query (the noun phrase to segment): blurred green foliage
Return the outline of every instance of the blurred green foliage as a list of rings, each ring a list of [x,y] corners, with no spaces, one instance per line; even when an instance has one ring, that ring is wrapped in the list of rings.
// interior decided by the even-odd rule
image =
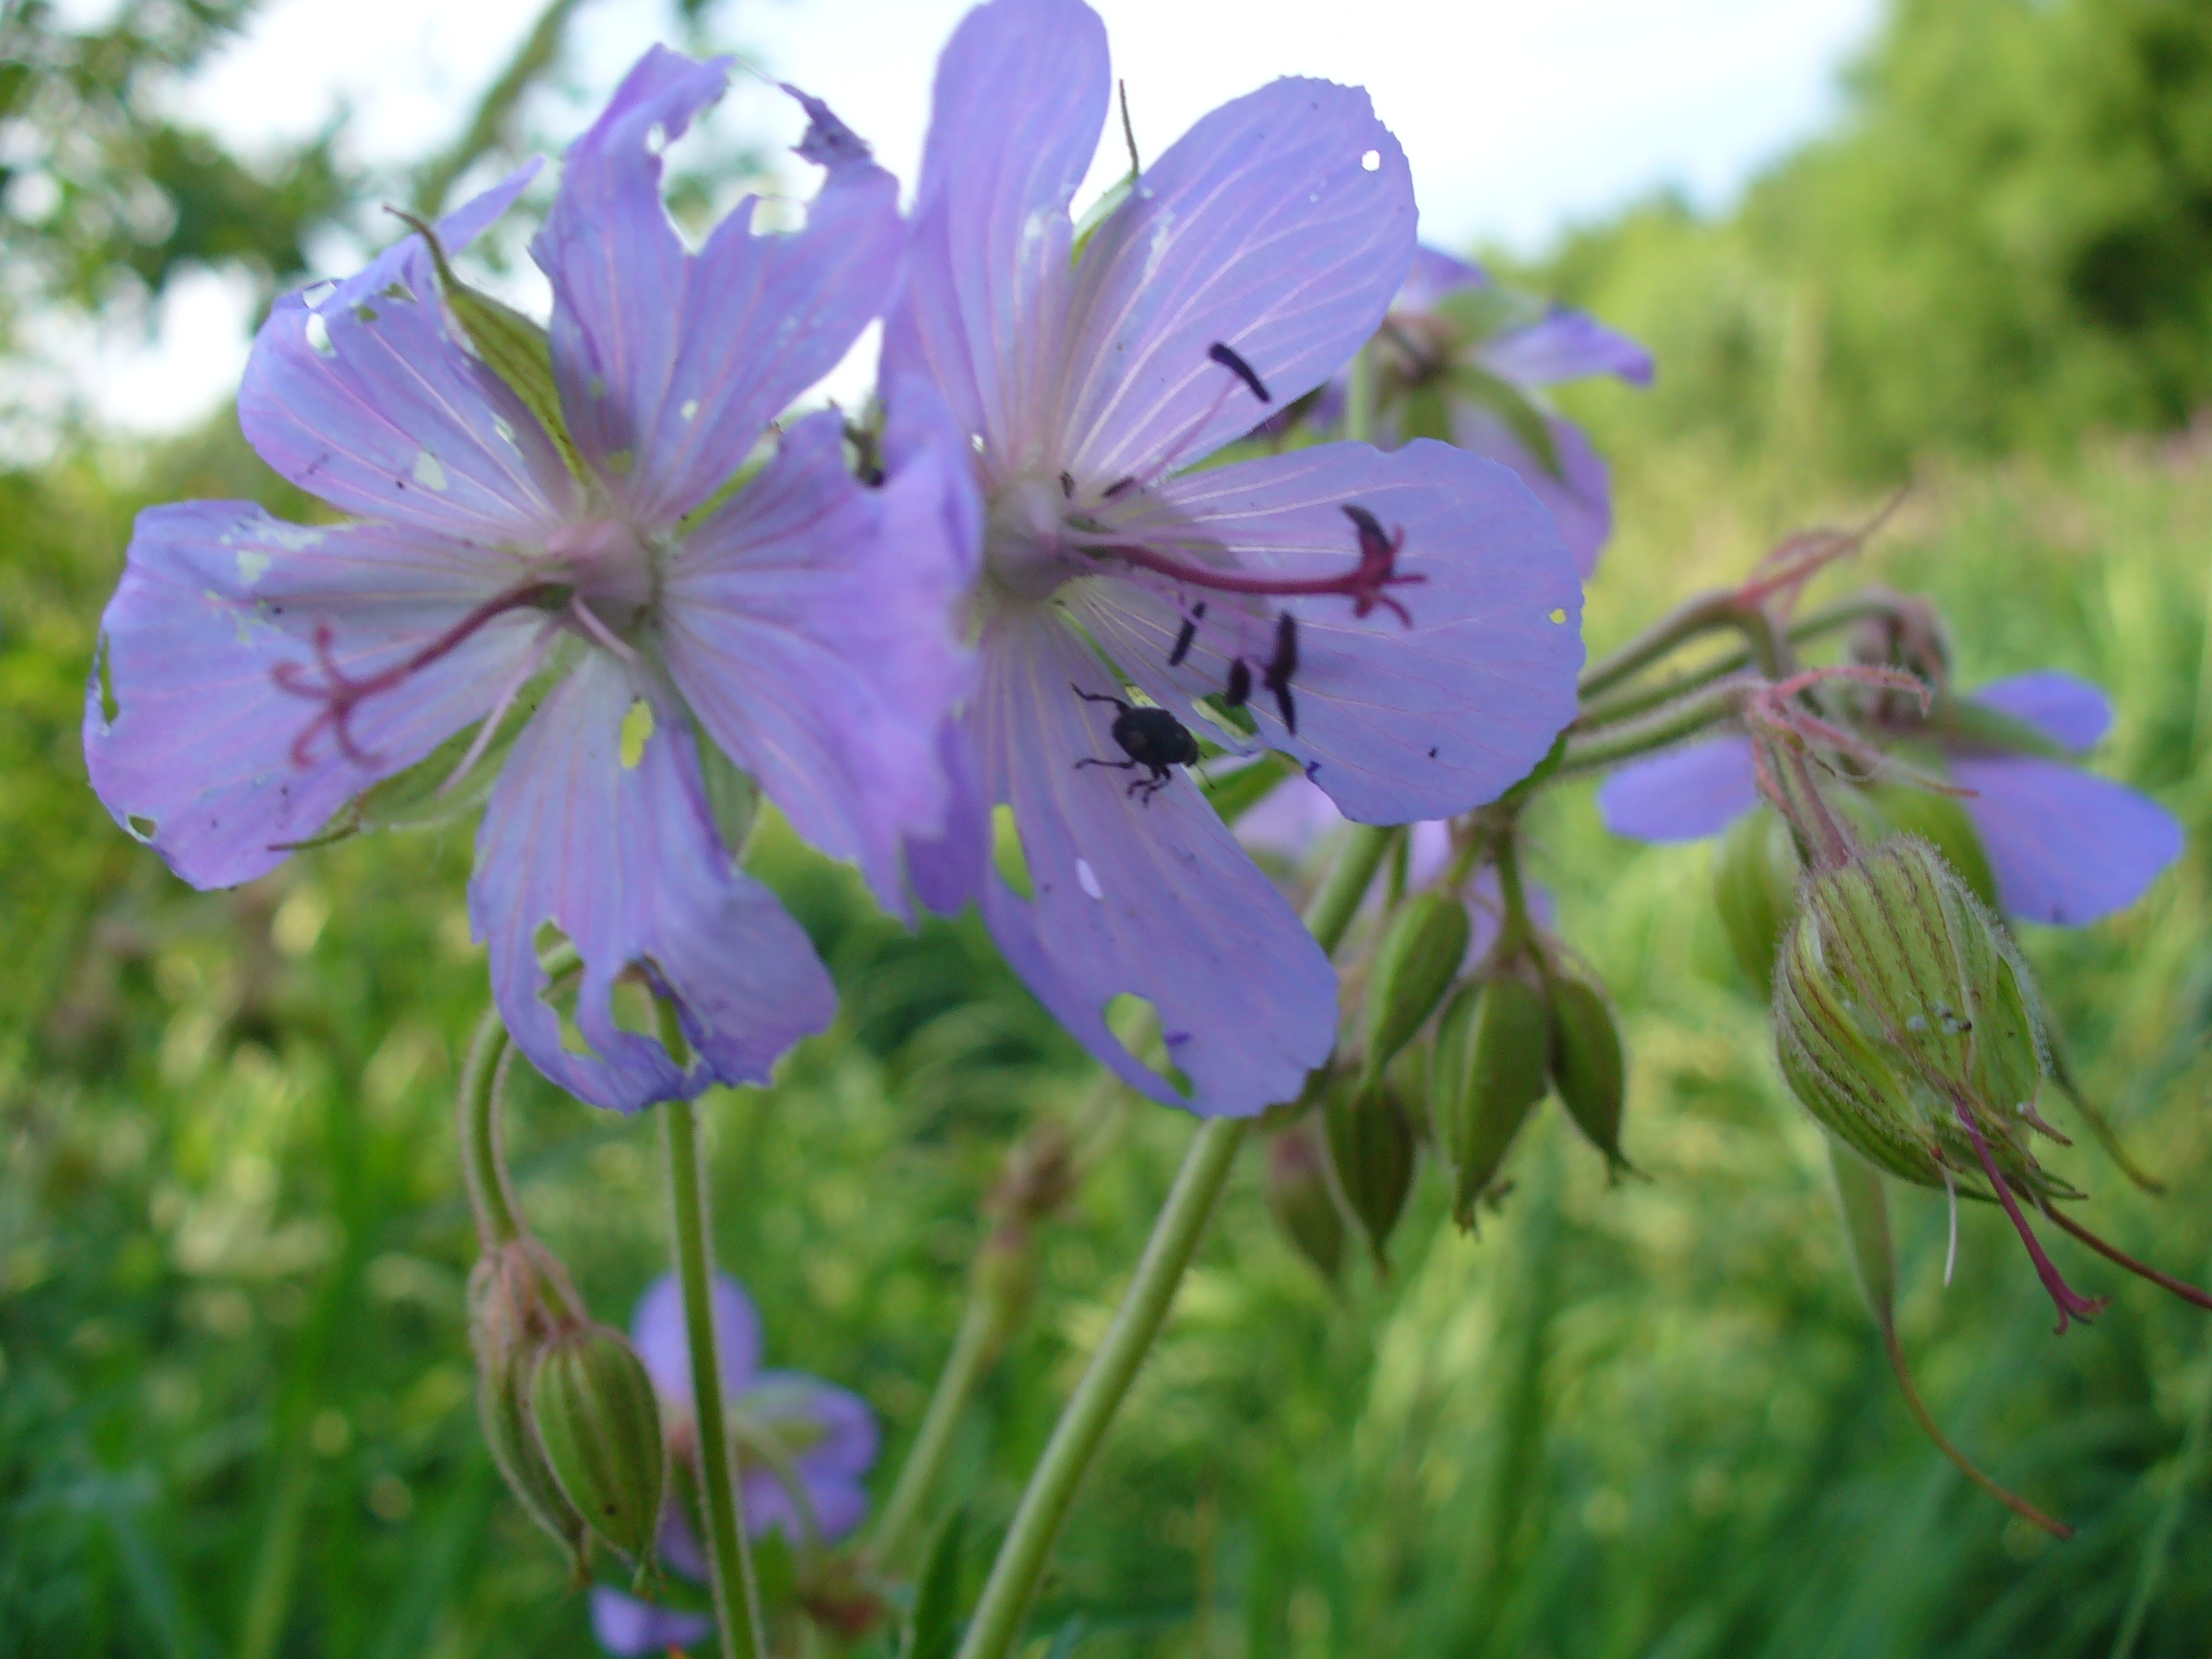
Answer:
[[[2099,1264],[2066,1261],[2112,1310],[2062,1339],[2003,1218],[1969,1213],[1948,1289],[1940,1201],[1899,1195],[1904,1337],[1936,1412],[1994,1475],[2082,1529],[2056,1547],[1972,1491],[1910,1425],[1849,1280],[1814,1131],[1779,1090],[1764,1023],[1704,898],[1708,851],[1611,842],[1579,789],[1542,808],[1533,858],[1568,937],[1618,998],[1632,1051],[1625,1182],[1545,1110],[1501,1213],[1462,1238],[1428,1169],[1382,1280],[1356,1262],[1332,1289],[1274,1232],[1250,1156],[1065,1539],[1035,1628],[1058,1659],[1312,1659],[1356,1654],[1659,1659],[2116,1654],[2200,1659],[2212,1638],[2212,1321]],[[224,424],[145,453],[87,449],[0,493],[0,1655],[503,1659],[592,1652],[581,1601],[493,1477],[474,1419],[462,1292],[473,1251],[449,1123],[460,1051],[486,994],[462,905],[469,826],[345,843],[231,894],[191,894],[110,823],[84,784],[77,729],[96,622],[137,505],[185,495],[249,496],[302,513]],[[2088,1153],[2062,1160],[2117,1242],[2181,1274],[2212,1274],[2212,446],[2186,439],[2069,441],[2093,426],[2169,423],[2199,400],[2209,328],[2182,292],[2207,266],[2155,253],[2164,295],[2121,320],[2081,285],[2084,249],[2202,231],[2201,83],[2152,74],[2209,37],[2199,10],[2133,0],[1904,5],[1845,133],[1793,160],[1725,224],[1646,209],[1566,249],[1562,282],[1661,349],[1660,388],[1584,400],[1617,463],[1623,531],[1592,593],[1591,638],[1601,648],[1689,588],[1730,579],[1783,531],[1856,510],[1911,458],[1921,484],[1862,573],[1932,594],[1955,620],[1963,683],[2055,664],[2109,686],[2121,714],[2099,766],[2160,795],[2189,825],[2191,852],[2142,906],[2096,928],[2026,940],[2087,1083],[2173,1193],[2144,1198]],[[717,1254],[761,1303],[770,1360],[855,1387],[886,1423],[883,1492],[952,1335],[983,1199],[1010,1142],[1039,1118],[1096,1118],[1094,1076],[965,921],[908,933],[872,910],[853,877],[770,832],[753,857],[817,939],[844,995],[838,1028],[793,1054],[774,1088],[709,1096]],[[1042,1231],[1034,1312],[961,1429],[945,1505],[969,1504],[972,1564],[988,1552],[1139,1248],[1190,1125],[1150,1107],[1128,1110],[1067,1214]],[[523,1203],[601,1316],[617,1322],[666,1258],[653,1127],[569,1102],[525,1073],[511,1114]],[[1991,156],[2011,156],[2008,202],[1985,192]]]

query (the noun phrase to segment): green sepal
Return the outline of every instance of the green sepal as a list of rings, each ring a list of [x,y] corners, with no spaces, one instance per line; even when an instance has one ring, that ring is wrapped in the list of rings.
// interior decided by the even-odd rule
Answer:
[[[1517,977],[1505,976],[1485,982],[1469,982],[1453,995],[1438,1022],[1431,1075],[1431,1110],[1437,1139],[1451,1169],[1454,1217],[1463,1230],[1475,1227],[1477,1202],[1491,1190],[1517,1135],[1548,1090],[1551,1051],[1549,1012],[1543,995]]]
[[[1633,1167],[1621,1151],[1620,1139],[1625,1097],[1625,1060],[1617,1023],[1605,998],[1594,987],[1579,978],[1560,976],[1551,983],[1551,1081],[1569,1115],[1585,1138],[1605,1156],[1610,1173]]]
[[[1360,1088],[1373,1089],[1396,1054],[1408,1043],[1443,998],[1466,955],[1472,927],[1465,904],[1453,892],[1431,888],[1409,896],[1394,912],[1374,952],[1368,974],[1365,1003],[1365,1049]]]
[[[574,478],[589,485],[592,477],[567,429],[555,375],[549,335],[543,325],[497,299],[462,281],[453,271],[434,228],[411,215],[400,215],[426,242],[446,302],[474,354],[509,388],[551,438]]]
[[[1332,1166],[1340,1191],[1365,1236],[1379,1271],[1387,1272],[1386,1244],[1404,1211],[1413,1179],[1417,1147],[1411,1128],[1388,1089],[1358,1090],[1340,1078],[1331,1088],[1324,1101],[1324,1125]]]
[[[558,1334],[538,1353],[529,1382],[530,1414],[539,1444],[564,1493],[593,1534],[642,1570],[653,1560],[666,1483],[666,1460],[654,1388],[640,1359],[621,1334],[604,1326],[585,1325]]]

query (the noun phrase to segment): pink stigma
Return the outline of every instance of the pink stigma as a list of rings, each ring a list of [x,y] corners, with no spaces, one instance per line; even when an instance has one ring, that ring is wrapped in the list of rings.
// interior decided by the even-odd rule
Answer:
[[[1969,1105],[1961,1098],[1954,1101],[1955,1115],[1970,1138],[1993,1187],[2027,1248],[2041,1282],[2058,1309],[2058,1323],[2055,1334],[2062,1335],[2073,1318],[2088,1321],[2107,1306],[2105,1299],[2085,1298],[2071,1288],[2040,1244],[1998,1167]]]
[[[296,738],[290,753],[293,765],[303,768],[312,763],[315,739],[328,728],[339,752],[357,766],[370,767],[376,762],[356,745],[349,724],[357,707],[368,698],[399,685],[421,669],[446,656],[496,617],[509,612],[567,596],[566,584],[535,581],[484,601],[421,649],[377,673],[359,679],[350,678],[332,657],[333,632],[327,622],[317,623],[312,641],[322,681],[311,681],[303,664],[284,661],[270,671],[278,689],[323,706]]]
[[[1384,589],[1426,583],[1426,574],[1398,574],[1394,563],[1404,544],[1404,528],[1386,537],[1375,516],[1360,506],[1346,505],[1343,510],[1358,528],[1359,558],[1352,570],[1335,577],[1281,578],[1215,570],[1188,564],[1145,546],[1120,543],[1101,545],[1094,551],[1118,558],[1189,586],[1227,592],[1273,596],[1342,595],[1353,600],[1356,616],[1363,618],[1379,607],[1386,607],[1409,629],[1413,620],[1405,606]]]

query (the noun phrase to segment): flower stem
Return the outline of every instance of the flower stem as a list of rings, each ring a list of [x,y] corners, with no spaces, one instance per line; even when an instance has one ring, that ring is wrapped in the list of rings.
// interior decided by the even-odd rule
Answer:
[[[1743,686],[1738,683],[1724,682],[1696,692],[1641,721],[1599,733],[1572,736],[1553,778],[1600,769],[1666,747],[1695,734],[1739,711],[1743,700]]]
[[[1585,670],[1578,684],[1578,695],[1587,700],[1618,685],[1691,639],[1734,625],[1737,611],[1736,594],[1730,589],[1696,596],[1680,605]]]
[[[712,1315],[711,1270],[695,1113],[689,1100],[672,1100],[662,1107],[662,1123],[676,1253],[692,1377],[701,1482],[705,1498],[708,1555],[723,1659],[762,1659],[766,1652],[757,1589],[745,1538],[741,1502],[728,1440]]]
[[[886,1567],[896,1561],[911,1539],[928,1493],[934,1488],[951,1449],[953,1433],[966,1404],[989,1367],[1004,1334],[1003,1312],[989,1297],[975,1292],[970,1296],[951,1349],[932,1393],[915,1441],[880,1516],[870,1551],[876,1560]]]
[[[1027,1485],[958,1651],[958,1659],[1004,1659],[1019,1635],[1039,1580],[1078,1486],[1160,1330],[1247,1131],[1250,1119],[1216,1118],[1204,1123],[1194,1136],[1110,1328],[1065,1409]],[[1334,868],[1308,908],[1307,926],[1326,951],[1339,945],[1398,830],[1355,825]]]
[[[1063,1413],[1024,1492],[959,1651],[959,1659],[1004,1659],[1016,1639],[1048,1555],[1080,1481],[1161,1328],[1250,1121],[1218,1118],[1202,1124],[1191,1143],[1113,1322]]]
[[[524,1231],[501,1155],[500,1110],[506,1063],[510,1054],[509,1034],[496,1008],[487,1009],[472,1042],[465,1067],[459,1097],[459,1142],[466,1182],[480,1238],[487,1248],[516,1241]]]

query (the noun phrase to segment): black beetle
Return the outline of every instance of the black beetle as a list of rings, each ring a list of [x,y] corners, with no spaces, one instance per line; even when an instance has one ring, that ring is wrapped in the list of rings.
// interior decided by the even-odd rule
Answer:
[[[1088,757],[1075,762],[1075,767],[1095,766],[1123,770],[1144,767],[1148,775],[1132,780],[1125,793],[1148,803],[1153,795],[1172,781],[1171,765],[1195,763],[1201,758],[1197,741],[1190,732],[1167,709],[1150,706],[1133,706],[1115,696],[1086,692],[1070,682],[1070,690],[1086,701],[1111,704],[1118,709],[1110,733],[1128,757],[1120,762]]]

